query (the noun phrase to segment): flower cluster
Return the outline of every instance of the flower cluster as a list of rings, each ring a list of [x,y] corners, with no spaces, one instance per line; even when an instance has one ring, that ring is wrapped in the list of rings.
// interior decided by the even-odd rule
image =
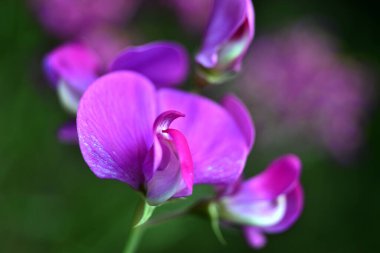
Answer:
[[[130,34],[126,35],[123,30],[123,26],[134,14],[141,0],[30,0],[30,4],[33,10],[37,15],[43,26],[48,32],[58,38],[74,42],[80,43],[92,50],[96,51],[101,60],[108,64],[116,55],[122,49],[129,44]]]
[[[262,173],[246,181],[242,179],[243,170],[255,139],[255,131],[252,119],[245,105],[234,95],[228,94],[218,103],[202,95],[178,89],[189,74],[189,59],[186,49],[176,42],[164,41],[151,42],[143,45],[127,47],[110,60],[104,59],[100,51],[80,41],[68,41],[46,55],[44,62],[44,70],[52,86],[57,92],[63,107],[76,117],[76,121],[65,125],[59,132],[60,140],[78,143],[84,159],[91,170],[98,178],[119,180],[142,194],[147,206],[152,209],[176,198],[183,198],[191,195],[195,184],[205,184],[213,186],[216,192],[214,196],[207,200],[206,209],[215,208],[219,222],[244,228],[248,240],[253,247],[262,247],[265,243],[264,233],[279,233],[290,227],[299,216],[303,205],[303,194],[300,182],[301,164],[296,155],[286,155],[276,160]],[[196,58],[199,77],[207,84],[225,82],[241,69],[242,60],[254,36],[254,12],[251,0],[216,0],[213,6],[203,44]],[[142,217],[143,222],[150,218],[151,212],[147,217]],[[105,21],[100,14],[99,22]]]
[[[296,150],[304,150],[306,146],[312,147],[313,152],[320,150],[332,155],[339,160],[344,161],[351,158],[362,142],[362,129],[371,99],[371,86],[365,68],[360,64],[338,53],[337,46],[332,38],[313,25],[301,23],[274,34],[264,36],[256,40],[246,66],[246,70],[238,88],[243,99],[248,102],[255,117],[257,126],[262,134],[261,143],[269,149],[284,143],[288,149],[290,144],[294,144]]]
[[[32,7],[38,15],[39,18],[45,29],[49,32],[61,38],[72,38],[82,33],[105,25],[118,26],[124,22],[126,18],[132,16],[140,0],[30,0]]]

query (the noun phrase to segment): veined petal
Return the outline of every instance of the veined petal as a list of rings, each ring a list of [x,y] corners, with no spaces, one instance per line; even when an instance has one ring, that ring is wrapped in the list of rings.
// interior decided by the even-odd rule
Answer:
[[[95,175],[101,178],[116,179],[126,183],[136,189],[144,183],[143,169],[143,164],[149,148],[153,145],[153,135],[152,128],[156,113],[156,103],[155,90],[153,84],[146,78],[138,73],[126,71],[122,71],[106,75],[96,80],[85,93],[81,100],[77,116],[77,126],[78,130],[80,147],[85,160]]]
[[[223,68],[232,68],[237,70],[236,66],[240,66],[240,62],[236,60],[241,59],[248,48],[254,34],[254,13],[251,0],[219,0],[214,2],[214,6],[208,28],[206,33],[201,51],[197,54],[196,59],[198,63],[206,69]]]
[[[242,183],[235,197],[243,201],[246,199],[251,201],[252,199],[259,200],[272,200],[276,199],[279,195],[286,194],[294,189],[299,181],[301,170],[301,161],[297,156],[289,154],[290,155],[285,155],[277,159],[270,164],[267,169],[266,169],[258,175],[249,180]]]
[[[158,91],[159,105],[159,111],[162,112],[170,110],[175,110],[180,111],[186,115],[185,119],[173,122],[172,128],[177,129],[186,136],[192,154],[194,165],[194,183],[207,184],[229,184],[235,181],[239,178],[244,167],[249,150],[244,136],[233,118],[223,107],[208,99],[198,95],[169,89],[161,89]]]
[[[146,44],[141,46],[131,47],[128,48],[118,56],[111,65],[110,69],[111,71],[120,70],[132,70],[141,73],[150,79],[158,87],[179,85],[185,80],[188,70],[188,58],[186,50],[179,43],[160,41],[162,42],[155,42]]]
[[[54,50],[45,57],[44,62],[44,66],[46,74],[53,86],[56,87],[60,81],[64,82],[81,95],[87,88],[97,77],[101,70],[101,63],[97,56],[88,48],[78,43],[67,43]]]
[[[157,138],[162,149],[162,156],[161,163],[153,175],[152,179],[147,184],[147,200],[150,205],[158,205],[168,200],[173,197],[182,197],[190,195],[192,193],[193,181],[193,165],[190,151],[185,138],[178,130],[172,129],[168,129],[163,132],[167,135],[159,134],[158,133]]]
[[[221,103],[224,107],[231,115],[235,120],[245,137],[249,148],[252,149],[255,137],[255,130],[252,118],[248,110],[245,106],[242,101],[241,101],[235,96],[231,94],[229,94],[224,97]]]
[[[254,249],[259,249],[263,248],[266,244],[267,240],[266,241],[266,237],[261,231],[261,230],[255,227],[250,226],[248,227],[244,227],[244,233],[247,240],[251,247],[256,248]]]
[[[273,226],[264,228],[264,231],[270,233],[280,233],[288,229],[299,217],[302,211],[303,207],[303,203],[304,199],[302,187],[299,183],[293,190],[286,195],[287,206],[285,215],[283,219],[277,224]]]

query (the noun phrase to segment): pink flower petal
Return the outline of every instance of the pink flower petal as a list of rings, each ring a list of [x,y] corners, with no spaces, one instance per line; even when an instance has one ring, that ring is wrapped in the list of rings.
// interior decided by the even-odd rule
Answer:
[[[258,175],[247,181],[241,184],[239,191],[239,198],[244,198],[262,200],[273,200],[277,198],[280,194],[285,194],[294,189],[299,181],[301,170],[301,161],[297,156],[289,154],[291,155],[285,155],[277,159],[270,164],[267,169],[262,172]]]
[[[77,123],[80,147],[85,160],[95,175],[101,178],[116,179],[126,183],[136,189],[140,187],[144,183],[143,168],[144,161],[149,149],[153,143],[153,133],[152,128],[156,113],[156,99],[154,86],[148,79],[138,73],[125,71],[121,71],[106,75],[96,80],[85,93],[81,100],[77,116]]]
[[[110,68],[111,71],[120,70],[132,70],[141,73],[150,79],[153,83],[159,87],[168,86],[175,86],[181,84],[187,76],[188,68],[188,58],[186,50],[183,46],[177,43],[161,41],[159,42],[153,42],[140,46],[130,47],[126,49],[115,59]]]
[[[44,60],[44,66],[46,74],[54,87],[56,87],[60,81],[63,81],[78,93],[82,94],[97,77],[101,70],[101,62],[95,53],[88,48],[78,43],[67,43],[55,49],[46,56]]]
[[[229,184],[236,181],[240,176],[245,164],[246,158],[249,151],[245,137],[232,116],[223,107],[208,99],[198,95],[170,89],[159,89],[158,94],[160,111],[177,110],[187,115],[184,119],[173,122],[172,128],[177,129],[186,136],[194,162],[194,182],[203,184]]]
[[[235,120],[237,124],[240,128],[246,139],[249,149],[252,149],[254,143],[255,135],[255,130],[252,118],[248,110],[240,99],[238,99],[235,95],[229,94],[224,97],[221,103],[224,107],[231,115]]]

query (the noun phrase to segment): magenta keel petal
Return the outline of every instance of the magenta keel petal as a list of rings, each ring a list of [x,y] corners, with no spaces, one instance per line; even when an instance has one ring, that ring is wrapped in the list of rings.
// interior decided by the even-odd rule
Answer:
[[[186,116],[182,113],[177,111],[171,110],[172,111],[167,111],[160,114],[156,119],[153,127],[156,133],[161,133],[165,130],[167,130],[172,122],[176,119],[180,117],[184,117]]]
[[[150,149],[148,154],[144,162],[144,168],[145,181],[150,181],[158,167],[162,161],[164,154],[163,155],[162,145],[160,145],[162,137],[168,137],[164,131],[168,129],[171,123],[176,119],[180,117],[184,117],[185,115],[177,111],[172,110],[161,113],[154,121],[152,132],[153,131],[155,135],[155,139],[153,145]]]
[[[173,129],[162,129],[169,127],[170,122],[183,114],[173,111],[163,112],[156,120],[155,125],[156,132],[158,129],[157,138],[158,144],[161,146],[162,154],[161,162],[153,174],[152,178],[148,182],[146,186],[147,190],[147,200],[150,205],[158,205],[168,200],[173,197],[182,197],[191,195],[193,184],[193,164],[190,151],[186,139],[180,131]]]
[[[171,138],[173,145],[176,147],[179,160],[181,167],[181,181],[177,191],[174,197],[184,197],[192,194],[193,184],[194,178],[193,167],[193,163],[191,153],[186,139],[184,135],[180,131],[173,129],[168,129],[163,132],[168,133]]]

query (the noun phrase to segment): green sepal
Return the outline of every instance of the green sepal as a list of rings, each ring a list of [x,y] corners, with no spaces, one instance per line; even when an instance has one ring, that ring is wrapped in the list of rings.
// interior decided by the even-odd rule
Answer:
[[[219,218],[219,214],[217,204],[213,202],[209,202],[207,210],[210,218],[211,226],[211,227],[216,237],[219,241],[221,244],[225,245],[226,243],[226,242],[220,228]]]
[[[197,70],[196,71],[199,77],[205,82],[202,86],[206,86],[210,84],[213,85],[219,85],[229,81],[236,77],[236,72],[234,71],[230,71],[226,70],[224,71],[216,69],[208,69],[201,66],[198,66]]]
[[[65,111],[72,115],[76,115],[78,109],[80,97],[80,95],[69,86],[64,80],[60,80],[57,86],[57,92],[59,100],[61,104]]]
[[[156,207],[157,206],[151,206],[146,201],[143,209],[141,213],[141,216],[139,220],[135,226],[134,226],[135,228],[142,225],[148,221],[152,215]]]

